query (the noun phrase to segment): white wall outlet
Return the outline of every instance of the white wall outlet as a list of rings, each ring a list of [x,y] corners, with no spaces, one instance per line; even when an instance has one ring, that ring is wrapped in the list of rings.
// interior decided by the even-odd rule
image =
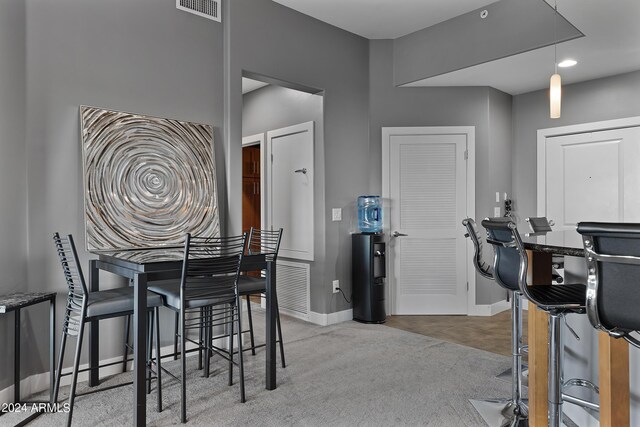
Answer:
[[[333,280],[332,284],[333,286],[333,293],[338,293],[340,287],[339,280]]]
[[[332,221],[341,221],[342,219],[342,209],[340,208],[333,208],[332,211]]]
[[[499,207],[494,207],[494,217],[500,217],[501,215],[501,208]]]

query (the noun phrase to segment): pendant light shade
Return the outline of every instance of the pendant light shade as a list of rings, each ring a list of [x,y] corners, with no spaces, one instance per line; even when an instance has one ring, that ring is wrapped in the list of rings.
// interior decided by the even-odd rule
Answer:
[[[561,114],[561,77],[558,73],[551,75],[550,82],[550,118],[555,119],[560,118]]]
[[[550,88],[549,92],[550,106],[550,118],[555,119],[560,118],[561,112],[561,77],[558,73],[557,48],[557,17],[558,13],[557,6],[557,0],[554,7],[554,63],[555,71],[550,80]]]

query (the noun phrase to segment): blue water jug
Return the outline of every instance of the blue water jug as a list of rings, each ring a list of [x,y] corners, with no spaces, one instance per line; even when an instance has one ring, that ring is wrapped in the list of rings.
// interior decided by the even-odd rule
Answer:
[[[378,233],[382,232],[382,206],[380,197],[371,195],[358,196],[358,227],[362,233]]]

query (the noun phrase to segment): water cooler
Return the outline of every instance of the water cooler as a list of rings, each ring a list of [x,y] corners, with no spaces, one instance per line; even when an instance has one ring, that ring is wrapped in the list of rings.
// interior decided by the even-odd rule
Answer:
[[[385,243],[382,231],[382,206],[379,196],[359,196],[358,201],[358,227],[361,232],[352,235],[352,278],[353,316],[354,320],[370,323],[384,323],[386,318],[385,303]]]
[[[369,323],[384,323],[386,318],[385,303],[385,243],[383,234],[363,233],[352,234],[352,281],[353,303],[353,320]]]

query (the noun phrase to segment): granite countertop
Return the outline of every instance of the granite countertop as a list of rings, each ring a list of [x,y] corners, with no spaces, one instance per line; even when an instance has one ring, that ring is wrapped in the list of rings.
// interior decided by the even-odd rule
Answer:
[[[526,249],[541,252],[560,255],[579,257],[584,257],[584,249],[581,236],[574,230],[567,230],[565,231],[553,231],[545,233],[528,233],[521,236]]]
[[[52,299],[56,296],[56,292],[18,292],[5,295],[0,295],[0,314],[6,313],[23,307]]]

